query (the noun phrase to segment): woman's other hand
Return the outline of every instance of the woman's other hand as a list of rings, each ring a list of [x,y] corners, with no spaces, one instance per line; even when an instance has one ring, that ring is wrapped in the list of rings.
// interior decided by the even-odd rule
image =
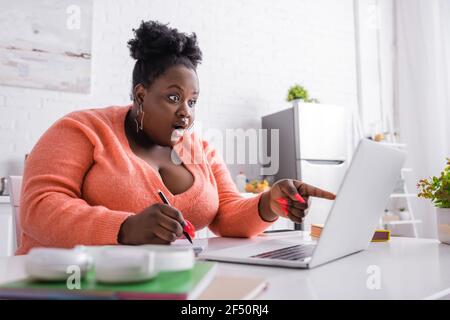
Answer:
[[[180,212],[176,209],[168,205],[162,204],[153,204],[152,206],[148,207],[138,214],[128,217],[122,224],[118,236],[118,243],[128,245],[153,244],[169,244],[183,235],[183,228],[186,224]]]
[[[332,193],[307,184],[297,180],[288,179],[284,179],[276,182],[270,190],[264,193],[261,199],[260,214],[263,219],[267,221],[274,221],[279,216],[288,218],[294,222],[300,224],[303,220],[307,213],[309,197],[315,197],[334,200],[336,196]]]

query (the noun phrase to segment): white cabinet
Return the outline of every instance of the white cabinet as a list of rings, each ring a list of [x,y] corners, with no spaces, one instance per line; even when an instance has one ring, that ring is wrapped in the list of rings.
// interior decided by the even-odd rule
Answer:
[[[12,211],[10,203],[9,197],[5,196],[0,196],[0,257],[3,257],[13,255],[13,242],[12,244],[13,238],[12,228],[13,222]]]

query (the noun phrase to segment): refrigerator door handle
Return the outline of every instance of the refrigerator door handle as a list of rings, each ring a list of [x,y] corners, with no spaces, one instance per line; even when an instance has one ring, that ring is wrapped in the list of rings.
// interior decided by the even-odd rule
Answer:
[[[311,165],[332,165],[341,166],[345,164],[345,160],[325,160],[307,159],[301,159]]]

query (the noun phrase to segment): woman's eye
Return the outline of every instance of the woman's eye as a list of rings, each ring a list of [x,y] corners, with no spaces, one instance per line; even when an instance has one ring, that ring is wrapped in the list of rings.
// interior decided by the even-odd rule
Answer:
[[[189,106],[192,107],[194,107],[196,105],[197,101],[195,100],[190,100],[189,102]]]
[[[169,95],[168,98],[172,101],[178,103],[180,101],[180,97],[177,95]]]

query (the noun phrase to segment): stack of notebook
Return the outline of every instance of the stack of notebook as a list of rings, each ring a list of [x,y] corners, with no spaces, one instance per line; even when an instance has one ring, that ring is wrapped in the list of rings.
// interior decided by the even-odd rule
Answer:
[[[156,278],[144,282],[125,284],[101,284],[94,281],[95,271],[90,271],[81,283],[81,290],[69,290],[64,282],[40,282],[27,279],[0,285],[0,299],[99,299],[103,300],[152,299],[187,300],[197,299],[202,300],[242,300],[255,299],[267,286],[267,280],[260,278],[234,277],[224,276],[215,276],[216,263],[210,262],[197,262],[192,270],[176,272],[160,272]]]
[[[95,282],[95,271],[91,271],[87,274],[86,278],[81,281],[81,288],[70,290],[68,289],[65,281],[61,282],[42,282],[26,279],[5,284],[0,285],[0,299],[120,299],[169,299],[174,300],[197,299],[211,283],[214,277],[216,268],[216,264],[211,262],[197,262],[191,270],[175,272],[161,272],[153,279],[143,282],[124,284],[104,284]]]
[[[374,234],[371,241],[374,242],[380,242],[389,241],[390,239],[390,230],[375,230]],[[321,233],[324,226],[323,224],[312,224],[311,227],[311,234],[310,232],[311,237],[315,238],[319,238]]]

